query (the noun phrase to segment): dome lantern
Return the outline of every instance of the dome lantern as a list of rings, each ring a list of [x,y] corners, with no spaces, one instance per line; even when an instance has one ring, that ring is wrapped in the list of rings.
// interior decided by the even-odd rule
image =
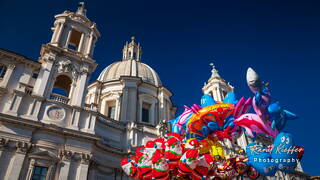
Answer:
[[[131,41],[129,44],[127,41],[123,49],[123,60],[131,60],[140,61],[141,59],[142,50],[140,44],[135,42],[135,37],[133,36],[131,37]]]
[[[99,76],[97,80],[103,82],[108,82],[116,80],[119,80],[122,76],[139,77],[144,82],[153,85],[157,87],[162,86],[162,84],[158,75],[151,67],[144,63],[140,62],[141,57],[141,53],[142,53],[140,44],[135,42],[135,37],[133,36],[130,43],[126,43],[123,49],[123,59],[120,61],[115,62],[104,69]]]

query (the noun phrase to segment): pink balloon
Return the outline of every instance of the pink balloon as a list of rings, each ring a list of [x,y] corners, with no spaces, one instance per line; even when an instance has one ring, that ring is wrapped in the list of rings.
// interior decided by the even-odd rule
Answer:
[[[252,131],[257,133],[261,133],[269,136],[274,137],[278,134],[277,130],[272,130],[272,129],[269,123],[264,123],[260,116],[256,115],[258,114],[246,113],[248,114],[244,114],[237,118],[234,122],[234,124],[244,128],[249,136],[254,137]]]

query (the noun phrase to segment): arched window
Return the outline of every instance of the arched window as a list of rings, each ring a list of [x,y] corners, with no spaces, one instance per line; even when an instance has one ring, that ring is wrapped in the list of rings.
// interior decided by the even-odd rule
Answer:
[[[4,77],[7,70],[7,67],[5,65],[1,65],[0,63],[0,78],[3,78]]]
[[[69,95],[70,90],[72,81],[71,80],[68,76],[64,75],[60,75],[58,76],[57,76],[54,84],[52,92],[56,94],[62,95],[68,97]]]

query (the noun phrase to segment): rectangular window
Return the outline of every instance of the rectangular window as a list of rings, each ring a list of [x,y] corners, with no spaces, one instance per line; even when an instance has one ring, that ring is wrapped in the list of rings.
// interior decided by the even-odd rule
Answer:
[[[146,103],[143,103],[142,108],[142,122],[149,123],[150,123],[150,109],[151,105]]]
[[[2,65],[0,65],[0,78],[3,78],[6,72],[7,68],[6,66]]]
[[[37,79],[38,75],[38,73],[33,73],[32,76],[32,78]]]
[[[33,172],[32,178],[30,179],[35,180],[45,180],[47,175],[48,168],[47,167],[35,166]]]
[[[109,106],[108,109],[108,117],[112,119],[115,119],[115,106]]]

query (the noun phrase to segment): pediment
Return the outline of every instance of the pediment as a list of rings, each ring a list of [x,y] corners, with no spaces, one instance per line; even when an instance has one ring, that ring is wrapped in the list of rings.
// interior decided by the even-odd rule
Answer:
[[[57,162],[58,161],[61,159],[53,153],[48,151],[38,151],[40,152],[36,152],[29,154],[30,159],[31,158],[39,159],[43,159]]]

